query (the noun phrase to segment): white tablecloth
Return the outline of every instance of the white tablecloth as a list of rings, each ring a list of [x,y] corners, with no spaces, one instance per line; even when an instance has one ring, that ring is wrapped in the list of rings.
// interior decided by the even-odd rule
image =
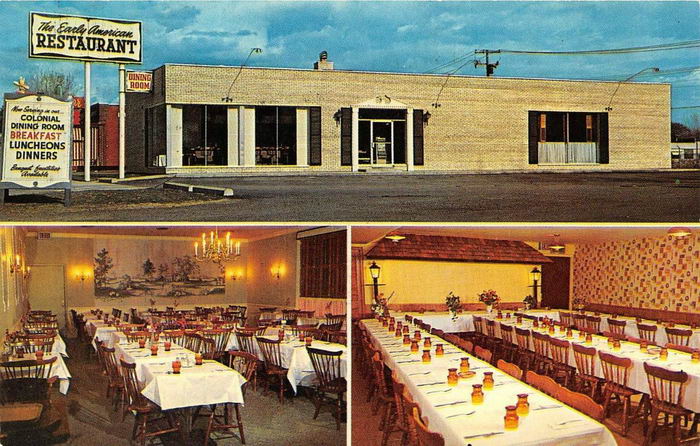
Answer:
[[[447,342],[442,341],[445,348],[445,357],[435,357],[435,345],[441,342],[434,339],[432,351],[433,359],[429,364],[421,363],[421,354],[410,354],[409,349],[389,333],[376,320],[363,320],[362,322],[370,333],[374,344],[380,349],[385,362],[390,369],[394,371],[421,408],[423,416],[429,419],[429,428],[442,434],[447,446],[482,445],[616,445],[615,439],[605,426],[502,372],[489,364],[463,352]],[[518,430],[504,431],[505,406],[515,404],[519,393],[529,393],[530,414],[520,418]],[[446,385],[447,368],[459,367],[460,357],[468,356],[471,367],[476,373],[474,377],[461,381],[457,387],[451,388]],[[484,404],[476,406],[471,404],[471,385],[482,382],[484,371],[492,371],[496,385],[493,390],[485,390]],[[504,432],[488,437],[478,437],[465,440],[464,436],[493,433]],[[465,403],[439,407],[439,405],[458,401]],[[535,409],[549,406],[558,406],[540,410]]]
[[[454,333],[474,331],[473,319],[473,315],[488,317],[488,313],[484,312],[464,312],[457,315],[456,319],[452,320],[452,315],[448,312],[428,312],[424,313],[409,312],[405,313],[391,313],[398,320],[404,321],[405,314],[411,315],[414,318],[419,319],[433,328],[442,330],[447,333]],[[558,320],[558,311],[536,310],[520,311],[521,313],[535,315],[539,317],[548,317]],[[496,316],[497,312],[493,311],[492,317]],[[515,311],[510,311],[511,315]],[[503,311],[504,314],[509,311]]]
[[[657,326],[655,341],[659,346],[664,346],[669,342],[664,326],[659,324],[655,321],[642,319],[641,323],[645,325],[652,325]],[[640,338],[636,320],[636,318],[632,317],[618,316],[617,319],[626,322],[625,331],[625,335]],[[700,348],[700,329],[694,329],[689,341],[689,346],[695,348]],[[601,331],[609,331],[609,326],[607,319],[612,316],[609,314],[600,314],[601,320]],[[676,328],[687,330],[692,328],[686,325],[675,325]],[[595,313],[590,312],[586,312],[585,315],[592,315]]]
[[[63,395],[67,394],[70,384],[71,375],[61,355],[54,352],[52,353],[44,353],[44,359],[48,359],[52,357],[56,356],[57,360],[53,363],[50,374],[47,378],[57,376],[59,381],[59,390]],[[14,357],[10,358],[10,361],[16,361],[33,360],[37,358],[34,353],[26,353],[22,359]]]
[[[188,365],[187,360],[183,360],[182,372],[177,375],[170,373],[172,369],[172,361],[179,357],[192,359],[190,364],[194,364],[194,353],[181,347],[173,345],[173,350],[169,352],[164,352],[161,341],[158,356],[151,356],[149,348],[139,349],[137,343],[131,344],[119,344],[115,346],[117,357],[123,355],[126,362],[133,362],[137,364],[136,370],[138,378],[143,384],[142,394],[165,410],[211,404],[230,403],[244,403],[241,386],[247,381],[238,372],[214,361],[206,361],[202,366]]]

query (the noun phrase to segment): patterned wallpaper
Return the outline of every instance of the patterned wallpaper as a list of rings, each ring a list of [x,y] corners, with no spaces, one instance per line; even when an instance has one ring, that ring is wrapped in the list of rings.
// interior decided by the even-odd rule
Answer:
[[[685,312],[700,312],[700,235],[696,234],[680,239],[668,236],[657,238],[647,238],[592,244],[578,245],[574,254],[573,269],[574,282],[573,293],[575,298],[584,298],[587,302],[605,304]]]

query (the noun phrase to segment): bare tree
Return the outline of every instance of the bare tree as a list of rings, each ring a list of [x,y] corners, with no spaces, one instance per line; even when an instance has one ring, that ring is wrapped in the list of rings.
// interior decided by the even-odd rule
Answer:
[[[694,113],[686,118],[686,124],[690,131],[691,136],[696,138],[700,138],[700,113]]]
[[[72,74],[57,71],[43,70],[36,73],[31,76],[28,83],[31,91],[45,94],[55,96],[64,100],[75,94],[74,90],[75,86],[74,78]]]

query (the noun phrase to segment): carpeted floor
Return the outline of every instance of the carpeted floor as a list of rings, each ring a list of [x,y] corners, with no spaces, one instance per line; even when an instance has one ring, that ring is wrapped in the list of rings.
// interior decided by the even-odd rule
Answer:
[[[70,388],[66,396],[54,391],[52,399],[67,415],[70,436],[64,445],[129,446],[134,417],[129,414],[123,422],[106,397],[106,377],[102,376],[96,356],[76,340],[66,339],[70,358],[65,360],[72,375]],[[256,392],[250,387],[246,393],[245,406],[241,409],[247,446],[277,446],[310,445],[326,446],[346,444],[346,424],[341,424],[341,430],[337,431],[335,420],[328,409],[323,409],[317,420],[313,420],[314,407],[310,399],[301,390],[298,396],[288,395],[284,405],[280,404],[274,392],[264,394],[260,384]],[[209,445],[241,445],[239,438],[217,439],[218,433],[213,433]],[[182,442],[176,434],[153,440],[153,444],[180,445]],[[195,439],[197,428],[201,429],[204,419],[199,419],[195,425]],[[195,444],[203,444],[201,432],[199,439]]]

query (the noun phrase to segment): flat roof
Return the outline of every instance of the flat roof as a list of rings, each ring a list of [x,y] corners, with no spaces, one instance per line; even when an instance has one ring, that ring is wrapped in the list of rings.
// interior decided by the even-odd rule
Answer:
[[[248,69],[289,71],[308,72],[335,72],[355,74],[375,74],[388,75],[411,76],[442,77],[452,77],[476,79],[486,79],[487,76],[464,75],[436,73],[418,73],[402,72],[380,71],[339,69],[327,70],[318,70],[311,68],[269,67],[230,65],[186,64],[188,63],[166,63],[160,66],[185,66],[207,68],[224,68],[239,69],[243,68]],[[636,81],[614,80],[578,79],[545,78],[529,77],[498,77],[494,76],[489,79],[510,80],[531,80],[550,81],[573,82],[604,83],[624,83],[647,85],[671,85],[671,82],[642,82]]]

